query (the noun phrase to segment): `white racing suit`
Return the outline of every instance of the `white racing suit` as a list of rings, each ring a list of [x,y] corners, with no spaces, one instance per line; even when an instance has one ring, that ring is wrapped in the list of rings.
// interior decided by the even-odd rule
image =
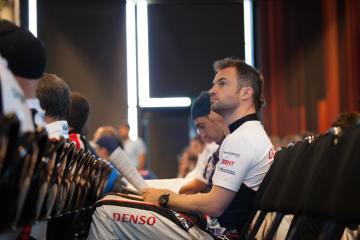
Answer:
[[[172,239],[176,240],[183,239],[215,239],[212,235],[206,231],[202,230],[200,226],[206,227],[206,221],[205,217],[191,216],[179,213],[167,208],[160,207],[154,204],[143,202],[140,197],[134,195],[114,194],[109,194],[97,202],[96,207],[92,219],[92,223],[88,237],[88,240],[103,239]]]

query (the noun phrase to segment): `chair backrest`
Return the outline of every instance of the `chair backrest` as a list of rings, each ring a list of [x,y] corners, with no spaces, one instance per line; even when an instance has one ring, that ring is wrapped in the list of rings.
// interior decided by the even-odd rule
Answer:
[[[42,190],[44,182],[44,174],[42,174],[43,160],[47,150],[48,138],[47,134],[45,129],[38,129],[35,133],[35,144],[37,145],[38,149],[37,157],[34,169],[34,173],[32,175],[29,189],[19,221],[17,224],[19,226],[24,226],[30,224],[36,220],[37,214],[37,210],[36,206],[37,206],[41,190]]]
[[[52,214],[53,217],[62,215],[64,209],[69,188],[69,183],[66,178],[69,171],[69,167],[75,152],[75,144],[71,143],[66,143],[64,151],[63,150],[62,155],[60,158],[60,163],[58,166],[58,174],[56,182],[57,182],[59,191],[55,199],[54,208]]]
[[[296,160],[296,154],[301,150],[303,145],[308,144],[308,142],[303,142],[297,143],[293,146],[291,145],[287,147],[281,157],[281,161],[279,161],[279,165],[276,169],[276,172],[273,173],[269,185],[265,191],[261,203],[261,210],[270,211],[277,211],[277,207],[275,204],[278,198],[279,192],[286,186],[289,173],[290,170]]]
[[[360,181],[360,176],[359,172],[360,168],[360,125],[358,124],[345,130],[339,138],[336,147],[332,162],[337,163],[336,170],[332,176],[333,180],[332,188],[330,189],[329,196],[320,210],[323,210],[329,217],[345,224],[360,224],[360,189],[359,185]]]
[[[2,217],[0,220],[0,229],[7,229],[10,227],[15,227],[21,213],[30,184],[30,180],[33,173],[36,162],[38,150],[34,142],[34,133],[29,133],[22,134],[18,141],[15,153],[5,167],[1,175],[0,186],[0,212]]]
[[[327,200],[329,196],[329,192],[333,187],[334,179],[333,177],[337,169],[338,160],[336,158],[337,146],[333,143],[336,143],[339,136],[334,134],[330,131],[327,133],[322,135],[315,140],[314,144],[315,150],[312,156],[308,157],[308,168],[307,170],[308,174],[307,178],[303,181],[303,193],[300,200],[300,212],[312,216],[317,217],[321,216],[319,211]]]
[[[51,143],[55,146],[53,150],[54,152],[53,158],[54,160],[52,166],[53,164],[53,169],[51,170],[50,168],[49,173],[51,174],[45,199],[42,208],[40,216],[40,219],[44,220],[49,218],[53,210],[55,201],[56,198],[59,190],[60,181],[57,179],[59,179],[58,175],[60,170],[59,169],[63,155],[63,152],[65,148],[66,144],[66,143],[65,139],[61,139],[59,140]],[[51,168],[51,166],[48,167]]]
[[[326,158],[328,149],[332,145],[334,134],[329,133],[316,138],[314,142],[303,145],[299,150],[295,157],[297,159],[292,163],[294,163],[289,169],[288,175],[286,178],[286,185],[279,193],[278,198],[276,203],[278,211],[288,214],[299,214],[301,211],[301,206],[303,199],[309,196],[307,188],[313,188],[313,183],[312,179],[317,175],[317,170],[320,165],[320,161],[325,158]]]
[[[279,172],[278,172],[281,167],[282,162],[282,158],[284,154],[286,148],[280,148],[280,149],[276,151],[273,162],[270,168],[266,174],[257,191],[254,199],[253,202],[254,209],[260,209],[262,208],[261,204],[263,200],[264,195],[271,182],[273,179],[274,174],[279,174]]]
[[[15,114],[9,114],[0,118],[0,180],[4,169],[6,169],[7,166],[12,163],[13,156],[15,153],[17,146],[18,137],[20,129],[20,124],[19,120],[16,116]]]

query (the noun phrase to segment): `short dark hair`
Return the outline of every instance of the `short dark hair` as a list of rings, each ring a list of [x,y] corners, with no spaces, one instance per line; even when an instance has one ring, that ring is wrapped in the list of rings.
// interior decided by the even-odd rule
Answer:
[[[76,92],[72,92],[71,95],[71,102],[68,114],[67,113],[66,120],[68,121],[69,127],[73,128],[75,132],[80,133],[82,133],[82,131],[87,121],[89,114],[90,109],[90,105],[89,101],[85,96],[80,93]]]
[[[344,130],[345,129],[351,126],[358,124],[360,120],[360,113],[358,112],[353,111],[351,112],[344,112],[339,115],[336,120],[332,123],[332,127],[339,127]]]
[[[55,74],[51,74],[45,73],[41,79],[40,79],[36,89],[36,95],[40,102],[40,106],[45,111],[45,115],[56,118],[60,120],[63,120],[67,114],[71,101],[70,96],[70,91],[68,86],[66,82]]]
[[[238,85],[239,88],[246,86],[247,87],[251,87],[253,90],[253,101],[255,105],[256,111],[259,111],[261,107],[265,106],[265,100],[262,93],[263,88],[264,80],[260,73],[254,68],[243,61],[239,59],[231,57],[228,57],[214,62],[214,68],[215,72],[230,67],[235,67],[236,71],[237,71]]]
[[[210,114],[211,109],[210,98],[210,94],[206,91],[204,91],[199,94],[199,95],[193,102],[191,106],[191,116],[193,121],[197,118],[207,116]]]

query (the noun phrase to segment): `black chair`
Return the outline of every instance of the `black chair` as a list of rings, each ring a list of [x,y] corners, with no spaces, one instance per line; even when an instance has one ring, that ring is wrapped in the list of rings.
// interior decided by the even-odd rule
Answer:
[[[265,236],[266,239],[271,239],[275,233],[283,217],[288,211],[285,207],[280,205],[282,199],[288,195],[288,188],[292,183],[292,188],[296,182],[292,181],[292,178],[296,169],[301,162],[300,160],[311,144],[309,138],[291,145],[279,152],[280,155],[275,156],[274,162],[263,181],[264,185],[260,186],[260,190],[259,195],[255,197],[254,205],[256,209],[258,209],[265,213],[270,212],[277,212],[271,226]],[[247,239],[254,239],[259,228],[264,219],[266,214],[262,213],[256,222]],[[290,190],[297,189],[294,188]]]
[[[72,204],[74,197],[75,188],[76,186],[74,182],[75,176],[76,178],[77,171],[76,171],[79,165],[81,165],[82,159],[85,155],[84,150],[80,149],[78,152],[77,150],[75,154],[73,157],[69,167],[69,170],[65,178],[65,181],[68,186],[68,192],[69,192],[67,197],[65,206],[64,211],[67,212],[71,211],[73,208],[72,209]]]
[[[259,210],[262,212],[259,217],[256,221],[254,226],[251,231],[247,237],[247,239],[254,239],[258,230],[260,227],[267,213],[276,211],[274,204],[277,198],[278,193],[282,187],[286,184],[284,177],[287,172],[291,159],[289,155],[293,154],[294,148],[294,144],[290,144],[288,147],[284,148],[279,151],[277,151],[274,157],[274,161],[271,167],[265,177],[255,197],[254,202],[254,209]]]
[[[328,168],[331,161],[329,158],[333,154],[332,150],[334,146],[334,143],[338,137],[337,131],[330,131],[327,133],[322,135],[315,139],[311,149],[302,159],[303,165],[298,168],[298,174],[294,177],[298,179],[298,188],[297,195],[298,199],[297,204],[286,204],[292,214],[297,215],[294,220],[294,222],[288,233],[288,239],[296,239],[300,237],[312,238],[316,238],[320,231],[321,219],[318,219],[319,215],[315,215],[309,216],[309,211],[304,209],[304,205],[307,202],[311,202],[319,206],[322,200],[328,196],[328,192],[331,187],[329,176],[331,179],[332,170]],[[291,201],[291,198],[286,200]]]
[[[35,137],[34,133],[24,133],[19,139],[15,154],[4,169],[0,181],[0,211],[3,217],[1,218],[0,223],[1,228],[7,229],[10,227],[15,227],[21,213],[30,185],[30,180],[32,176],[36,162],[38,149],[35,143]]]
[[[47,149],[48,140],[48,136],[45,129],[40,129],[35,132],[35,143],[38,147],[37,159],[36,162],[34,172],[32,175],[29,189],[19,221],[17,224],[19,226],[23,226],[28,225],[32,223],[36,220],[37,214],[38,216],[37,209],[38,202],[44,183],[44,175],[42,174],[44,157],[48,148]]]
[[[93,161],[91,169],[92,171],[90,174],[90,178],[89,180],[91,184],[90,188],[90,192],[89,192],[87,201],[84,205],[89,206],[91,205],[99,199],[104,190],[105,184],[109,175],[111,171],[109,164],[101,160],[99,160],[94,157],[93,156]]]
[[[4,169],[6,169],[8,165],[12,163],[12,159],[15,153],[17,146],[17,142],[20,129],[20,123],[16,115],[14,114],[9,114],[0,118],[0,178],[2,174]]]
[[[42,208],[41,213],[39,219],[44,220],[49,219],[54,207],[55,199],[58,193],[62,175],[63,167],[62,159],[64,158],[64,151],[66,142],[64,138],[52,143],[54,146],[54,155],[53,155],[55,160],[53,166],[54,167],[51,173],[50,179],[45,199]]]
[[[63,213],[69,188],[69,186],[65,181],[67,173],[69,170],[70,163],[73,157],[75,150],[75,146],[74,144],[66,143],[66,145],[64,151],[63,150],[62,155],[58,168],[58,173],[56,182],[57,182],[59,189],[55,199],[53,211],[51,215],[53,217],[57,216],[61,216]]]
[[[41,170],[40,175],[41,173],[41,187],[39,191],[39,195],[38,200],[36,206],[36,219],[39,219],[42,210],[45,205],[45,200],[47,196],[48,191],[50,182],[55,168],[57,153],[58,144],[54,142],[49,142],[47,145],[47,149],[40,166]]]
[[[334,179],[334,185],[330,192],[328,200],[323,206],[323,210],[329,213],[329,217],[335,218],[336,220],[345,224],[356,224],[360,223],[360,189],[358,185],[360,181],[360,176],[359,172],[360,166],[360,125],[355,126],[350,128],[343,132],[336,147],[339,154],[336,154],[339,164],[336,172],[333,177]]]
[[[84,188],[86,183],[85,184],[85,179],[87,176],[87,171],[86,169],[90,163],[91,159],[91,155],[84,153],[80,156],[79,161],[79,163],[74,174],[74,178],[72,179],[71,186],[73,193],[73,195],[69,205],[68,211],[75,210],[79,210],[81,203],[81,201],[85,201],[85,199],[83,199],[83,195],[85,190]]]
[[[10,209],[8,208],[12,202],[11,198],[16,196],[15,192],[12,190],[14,186],[14,179],[10,177],[14,167],[14,161],[18,145],[18,137],[20,129],[20,123],[18,119],[15,114],[10,114],[4,116],[0,118],[0,197],[0,215],[3,216],[0,220],[0,231],[6,230],[10,228],[12,220],[14,219],[16,214],[15,209]]]
[[[335,140],[333,145],[329,150],[326,158],[322,160],[321,167],[318,174],[314,180],[315,185],[309,191],[309,197],[304,202],[302,207],[303,212],[312,217],[320,217],[323,221],[323,228],[318,239],[338,239],[342,234],[347,225],[356,224],[357,226],[360,222],[360,210],[359,206],[360,192],[358,185],[360,179],[358,172],[360,165],[360,153],[359,149],[360,133],[360,126],[358,125],[346,130]]]

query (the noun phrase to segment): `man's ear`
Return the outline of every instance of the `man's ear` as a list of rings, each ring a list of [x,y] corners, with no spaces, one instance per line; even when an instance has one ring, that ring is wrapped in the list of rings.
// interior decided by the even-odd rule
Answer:
[[[244,87],[246,88],[242,88],[242,92],[243,91],[241,95],[241,98],[245,100],[246,99],[251,98],[253,94],[253,89],[250,87]]]

